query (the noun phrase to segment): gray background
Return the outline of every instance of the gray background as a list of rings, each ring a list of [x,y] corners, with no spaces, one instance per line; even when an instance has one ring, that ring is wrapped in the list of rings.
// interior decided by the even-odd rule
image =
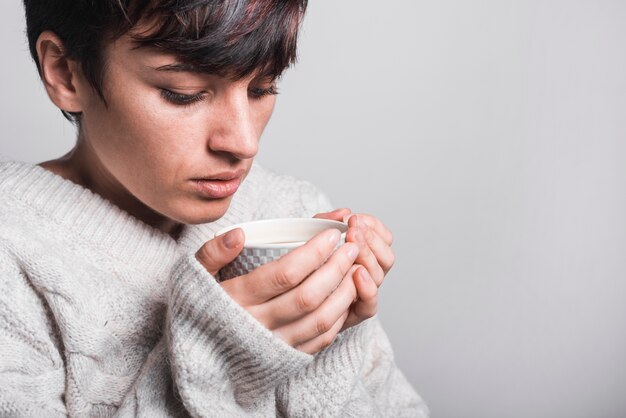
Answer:
[[[395,231],[398,262],[381,290],[380,315],[395,348],[398,364],[431,407],[434,417],[626,417],[626,336],[626,221],[626,1],[567,1],[367,1],[312,1],[302,37],[300,64],[283,79],[276,113],[264,136],[260,160],[276,170],[308,179],[320,186],[336,204],[378,215]],[[48,102],[27,54],[19,1],[0,3],[2,66],[0,155],[35,162],[59,156],[73,146],[74,130]]]

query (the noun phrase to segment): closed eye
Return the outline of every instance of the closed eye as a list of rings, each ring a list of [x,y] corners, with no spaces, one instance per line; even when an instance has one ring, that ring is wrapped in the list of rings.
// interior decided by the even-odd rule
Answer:
[[[252,98],[255,99],[259,99],[266,96],[275,95],[279,94],[277,87],[273,85],[267,88],[253,88],[249,89],[249,93]]]
[[[174,92],[170,90],[165,89],[161,89],[161,96],[167,101],[173,104],[183,106],[187,106],[198,102],[204,100],[207,94],[206,92],[200,92],[192,95],[188,95]]]

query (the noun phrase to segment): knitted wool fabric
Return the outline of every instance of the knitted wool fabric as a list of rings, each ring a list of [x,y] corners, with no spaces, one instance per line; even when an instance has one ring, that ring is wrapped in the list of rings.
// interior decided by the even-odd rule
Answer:
[[[16,162],[0,162],[0,416],[33,417],[73,416],[78,417],[140,416],[151,417],[279,416],[314,417],[429,416],[425,405],[395,365],[390,344],[376,317],[342,332],[331,346],[313,356],[301,352],[281,341],[229,297],[213,277],[195,260],[195,251],[219,229],[234,223],[264,218],[309,216],[330,209],[330,202],[309,183],[270,172],[255,164],[223,217],[209,224],[186,226],[178,241],[138,220],[100,196],[38,166]]]

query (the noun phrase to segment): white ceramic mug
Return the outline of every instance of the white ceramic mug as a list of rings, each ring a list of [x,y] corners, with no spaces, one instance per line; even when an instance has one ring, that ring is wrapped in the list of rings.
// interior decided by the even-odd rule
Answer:
[[[331,220],[314,218],[279,218],[254,221],[232,225],[217,232],[216,237],[236,228],[240,228],[244,231],[245,237],[244,247],[239,256],[226,266],[222,268],[218,274],[218,279],[221,281],[246,274],[264,264],[277,259],[305,243],[319,233],[327,229],[338,229],[342,234],[338,246],[345,242],[345,233],[349,226],[345,223]]]

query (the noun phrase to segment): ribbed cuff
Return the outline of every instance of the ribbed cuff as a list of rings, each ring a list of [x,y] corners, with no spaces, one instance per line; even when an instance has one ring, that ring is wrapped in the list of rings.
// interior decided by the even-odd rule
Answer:
[[[183,257],[173,271],[167,326],[167,334],[173,374],[183,401],[188,407],[196,403],[195,394],[209,391],[230,401],[234,400],[245,409],[253,409],[263,393],[274,390],[276,386],[314,360],[312,356],[294,349],[273,334],[233,300],[197,260],[194,253]]]
[[[360,378],[365,358],[364,354],[365,338],[372,333],[370,328],[376,324],[370,319],[339,334],[336,340],[327,348],[316,355],[314,361],[278,389],[277,396],[285,410],[281,411],[284,416],[297,417],[339,416],[343,408],[349,400]],[[302,410],[302,405],[306,405],[306,410]]]

